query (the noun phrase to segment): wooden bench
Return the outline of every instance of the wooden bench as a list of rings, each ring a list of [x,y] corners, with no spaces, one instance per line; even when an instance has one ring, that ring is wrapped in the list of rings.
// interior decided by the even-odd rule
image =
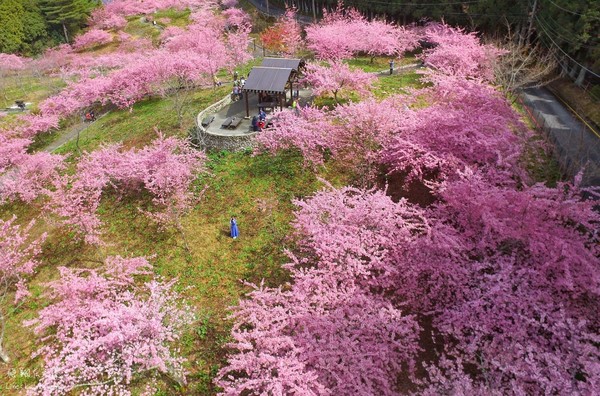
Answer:
[[[224,128],[234,129],[238,127],[242,121],[243,120],[241,117],[237,117],[233,116],[234,117],[229,117],[222,123],[221,127]]]
[[[202,120],[201,124],[203,127],[207,127],[209,125],[213,122],[215,117],[214,115],[211,115],[206,117]]]
[[[228,128],[231,124],[233,120],[236,117],[229,117],[225,120],[224,120],[221,126],[221,128]]]
[[[242,121],[242,118],[238,117],[234,117],[231,122],[229,126],[230,129],[234,129],[238,127]]]

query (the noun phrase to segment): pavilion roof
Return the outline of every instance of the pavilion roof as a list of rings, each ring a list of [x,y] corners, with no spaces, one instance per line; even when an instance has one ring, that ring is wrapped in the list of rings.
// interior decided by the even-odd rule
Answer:
[[[258,67],[253,67],[246,81],[243,90],[249,92],[280,93],[284,93],[286,90],[286,86],[293,71],[293,68],[269,67],[260,66]]]
[[[299,59],[275,58],[266,57],[264,58],[261,66],[266,67],[288,68],[292,69],[297,72],[303,60]]]

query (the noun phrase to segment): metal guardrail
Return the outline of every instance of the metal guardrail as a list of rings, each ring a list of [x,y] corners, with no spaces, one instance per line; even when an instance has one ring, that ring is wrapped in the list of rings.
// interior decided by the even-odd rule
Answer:
[[[572,108],[556,90],[552,89],[549,87],[547,87],[550,92],[564,105],[570,110],[572,114],[578,118],[587,128],[599,138],[600,138],[600,132],[595,129],[589,122],[574,109]]]

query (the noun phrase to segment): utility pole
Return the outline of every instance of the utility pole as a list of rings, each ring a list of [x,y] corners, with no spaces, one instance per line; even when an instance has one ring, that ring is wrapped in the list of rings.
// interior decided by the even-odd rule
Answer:
[[[317,16],[316,18],[316,13],[315,0],[312,0],[313,19],[316,24]]]
[[[269,0],[266,0],[266,5],[267,15],[270,15],[269,8]]]
[[[534,0],[533,6],[530,13],[529,14],[529,24],[526,37],[526,44],[529,45],[530,43],[531,34],[533,29],[533,25],[537,8],[537,4],[538,0]]]

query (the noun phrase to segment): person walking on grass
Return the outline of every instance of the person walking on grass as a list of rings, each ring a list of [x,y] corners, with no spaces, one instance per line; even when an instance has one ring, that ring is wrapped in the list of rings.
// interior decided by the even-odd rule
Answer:
[[[230,221],[230,233],[232,238],[235,239],[239,236],[239,232],[236,219],[234,218],[236,217],[232,217]]]

